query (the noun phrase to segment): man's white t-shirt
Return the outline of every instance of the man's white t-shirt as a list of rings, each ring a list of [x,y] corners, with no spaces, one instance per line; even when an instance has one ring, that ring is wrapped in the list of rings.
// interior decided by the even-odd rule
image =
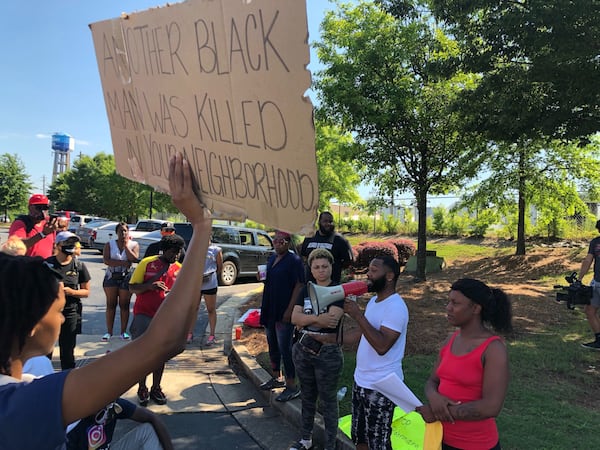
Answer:
[[[373,384],[382,379],[391,373],[395,373],[403,380],[402,360],[405,352],[407,327],[409,318],[408,310],[404,301],[399,294],[395,293],[378,303],[375,295],[368,303],[365,312],[365,317],[374,328],[379,329],[383,326],[401,334],[389,350],[383,355],[378,355],[363,334],[358,346],[354,379],[358,386],[369,389],[374,389]]]

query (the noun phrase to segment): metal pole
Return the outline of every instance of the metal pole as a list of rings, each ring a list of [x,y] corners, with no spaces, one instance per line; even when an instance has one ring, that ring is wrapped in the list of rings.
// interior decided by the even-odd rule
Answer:
[[[153,203],[153,189],[151,189],[150,192],[150,197],[149,214],[149,218],[152,219]]]

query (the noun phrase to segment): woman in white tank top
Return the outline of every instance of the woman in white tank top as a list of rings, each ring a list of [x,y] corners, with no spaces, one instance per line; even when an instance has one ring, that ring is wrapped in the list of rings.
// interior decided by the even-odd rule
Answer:
[[[102,341],[108,341],[113,334],[113,328],[117,304],[119,305],[120,311],[121,330],[120,337],[125,340],[129,340],[130,336],[127,330],[130,311],[129,312],[131,294],[128,285],[130,270],[133,263],[138,261],[139,255],[139,246],[137,242],[130,240],[128,233],[128,227],[126,223],[120,222],[115,229],[117,238],[106,243],[103,252],[103,262],[108,266],[106,270],[103,282],[103,287],[106,297],[106,316],[107,332],[102,336]]]

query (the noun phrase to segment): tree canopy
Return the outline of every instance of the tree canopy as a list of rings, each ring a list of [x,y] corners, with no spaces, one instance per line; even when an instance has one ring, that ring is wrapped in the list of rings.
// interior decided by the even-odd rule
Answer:
[[[543,136],[560,139],[584,138],[600,130],[600,4],[597,0],[557,1],[535,0],[517,1],[474,0],[431,0],[435,17],[447,25],[462,47],[459,59],[465,70],[480,73],[483,77],[474,89],[463,92],[462,103],[471,107],[471,127],[486,132],[491,139],[514,143],[521,139],[537,139]],[[402,5],[404,0],[388,0],[387,4]]]
[[[315,124],[316,132],[316,151],[320,194],[319,207],[321,211],[328,209],[331,199],[335,198],[339,203],[355,204],[360,200],[356,187],[360,183],[363,170],[352,160],[355,144],[351,134],[342,132],[336,125],[329,125],[317,120]]]
[[[57,209],[74,210],[113,219],[133,221],[140,217],[146,217],[149,213],[151,187],[127,179],[117,174],[113,156],[103,153],[99,153],[93,157],[83,156],[75,161],[73,168],[63,174],[50,186],[48,195]],[[169,196],[156,192],[153,196],[153,210],[175,212]]]
[[[32,185],[29,181],[29,175],[25,172],[25,168],[22,162],[17,155],[5,154],[0,155],[0,211],[4,214],[8,214],[8,211],[20,208],[27,204],[28,199]]]
[[[354,157],[367,168],[366,177],[376,185],[381,193],[390,197],[397,192],[411,191],[415,194],[419,216],[417,263],[417,278],[425,279],[426,231],[426,209],[428,193],[444,193],[460,184],[465,178],[474,175],[482,155],[482,149],[476,136],[458,132],[460,116],[449,109],[458,93],[476,80],[470,74],[449,70],[446,62],[459,50],[454,42],[435,26],[426,10],[420,10],[406,18],[396,18],[371,2],[362,2],[356,5],[338,5],[338,11],[328,13],[321,25],[322,30],[321,41],[316,44],[318,55],[325,68],[317,73],[315,85],[322,105],[319,111],[319,118],[338,124],[342,130],[351,132],[359,145],[354,147]]]

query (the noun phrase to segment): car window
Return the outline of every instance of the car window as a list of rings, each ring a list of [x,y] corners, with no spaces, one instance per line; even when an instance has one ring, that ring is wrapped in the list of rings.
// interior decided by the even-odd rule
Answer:
[[[80,217],[78,216],[73,216],[72,218],[71,216],[70,222],[75,223],[79,223],[80,221]]]
[[[241,245],[255,245],[254,241],[254,237],[252,232],[243,230],[239,232],[240,240]]]
[[[94,220],[94,218],[90,217],[86,217],[88,218],[84,218],[84,223],[86,223],[86,224]]]
[[[258,233],[257,232],[257,237],[258,243],[257,245],[265,247],[272,248],[272,243],[268,236],[266,234]]]
[[[240,237],[238,231],[232,228],[224,227],[213,227],[212,232],[212,242],[216,243],[227,244],[240,244]]]
[[[190,224],[179,223],[175,223],[174,225],[175,229],[175,233],[183,238],[187,245],[191,239],[193,233],[193,229]]]

